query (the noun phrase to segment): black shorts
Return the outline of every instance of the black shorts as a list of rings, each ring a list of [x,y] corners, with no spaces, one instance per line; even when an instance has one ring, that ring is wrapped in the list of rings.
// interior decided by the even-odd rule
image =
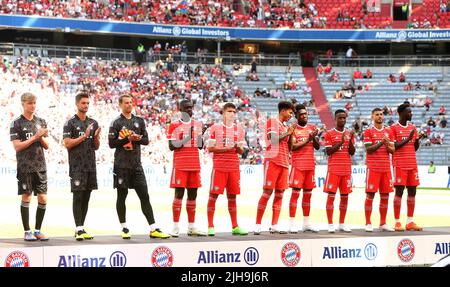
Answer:
[[[86,172],[73,172],[70,176],[71,186],[71,190],[72,192],[77,191],[94,190],[98,189],[96,171],[90,171]]]
[[[147,184],[144,172],[142,167],[139,167],[134,169],[118,168],[114,168],[113,174],[114,180],[114,188],[127,188],[134,189],[139,186],[146,186]]]
[[[18,195],[29,194],[33,193],[36,197],[37,194],[47,194],[47,171],[27,173],[17,171],[18,189]]]

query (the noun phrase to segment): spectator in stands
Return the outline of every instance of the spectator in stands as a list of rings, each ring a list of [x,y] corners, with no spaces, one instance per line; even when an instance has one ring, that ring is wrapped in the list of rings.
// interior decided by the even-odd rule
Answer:
[[[136,61],[140,66],[144,60],[145,54],[145,48],[143,44],[141,43],[139,43],[136,49]]]
[[[345,106],[345,108],[347,111],[351,111],[353,107],[351,102],[347,102]]]
[[[367,6],[367,2],[368,1],[364,0],[362,4],[362,10],[365,15],[369,14],[368,13]]]
[[[291,77],[289,84],[289,89],[292,90],[296,90],[297,88],[297,84],[295,80]]]
[[[447,121],[445,117],[446,116],[442,116],[440,120],[439,124],[441,128],[446,128],[447,126]]]
[[[434,82],[430,81],[427,87],[429,91],[430,90],[433,91],[435,94],[437,91],[437,86],[432,83]]]
[[[155,59],[160,60],[160,57],[161,45],[157,40],[155,44],[153,47],[154,52],[155,56]]]
[[[399,76],[399,82],[406,82],[406,77],[404,73],[402,71]]]
[[[365,72],[364,78],[371,79],[373,76],[373,74],[371,70],[369,69],[367,69],[366,74]]]
[[[419,25],[420,27],[419,21],[418,23],[417,19],[413,19],[413,23],[412,21],[411,26],[412,29],[416,29],[420,28]]]
[[[415,85],[415,90],[419,90],[422,89],[422,86],[418,80]]]
[[[443,13],[447,12],[447,6],[445,2],[443,0],[440,4],[440,10],[438,11],[443,12],[445,12]]]
[[[431,28],[431,22],[427,19],[425,18],[422,24],[422,28],[428,29]]]
[[[285,90],[289,90],[290,89],[289,82],[290,81],[286,80],[283,85],[283,89]]]
[[[174,60],[172,54],[168,54],[168,57],[166,59],[167,70],[171,72],[174,72],[175,71],[174,64]]]
[[[184,63],[186,63],[187,59],[188,48],[186,42],[187,41],[183,41],[180,48],[182,49],[180,49],[181,55],[181,61]]]
[[[337,19],[335,19],[339,22],[344,21],[344,17],[340,7],[338,9]]]
[[[272,98],[277,98],[279,99],[283,97],[283,95],[282,91],[278,88],[276,88],[276,89],[272,94]]]
[[[256,57],[254,56],[252,60],[251,65],[250,73],[257,73],[257,66]]]
[[[414,85],[410,82],[408,82],[404,87],[404,91],[411,91],[413,89]]]
[[[331,73],[333,68],[332,67],[331,63],[328,63],[324,69],[325,74],[329,74]]]
[[[236,71],[240,71],[243,67],[241,63],[237,64],[239,63],[234,63],[233,66],[233,70]]]
[[[395,76],[392,74],[391,73],[388,77],[388,81],[392,82],[390,83],[395,83],[397,81]]]
[[[431,116],[430,116],[427,122],[427,124],[430,128],[431,127],[435,128],[436,127],[436,123],[432,118]]]
[[[262,94],[259,87],[258,86],[254,93],[254,96],[257,97],[261,97],[262,95]]]
[[[351,46],[349,46],[347,51],[346,52],[346,57],[347,59],[351,59],[355,57],[356,56],[356,52],[353,50]]]
[[[319,76],[323,74],[324,72],[324,68],[320,62],[317,66],[317,72]]]
[[[438,112],[439,115],[445,115],[446,113],[446,107],[445,109],[444,105],[441,105]]]
[[[328,82],[337,82],[341,79],[340,78],[339,74],[333,71],[327,79]]]
[[[431,98],[427,96],[425,100],[424,106],[426,107],[426,111],[429,111],[429,109],[432,103],[432,99]]]
[[[430,164],[428,168],[428,173],[430,174],[434,174],[436,171],[436,166],[435,166],[433,161],[430,161]]]
[[[153,62],[154,58],[154,51],[152,47],[150,47],[147,53],[148,62]]]
[[[388,126],[390,126],[394,124],[394,121],[392,117],[390,117],[388,121]]]
[[[355,79],[362,79],[363,77],[363,73],[357,68],[355,72],[354,70],[353,77]]]
[[[327,50],[326,55],[327,59],[331,59],[333,57],[333,53],[334,54],[332,49],[331,48]]]

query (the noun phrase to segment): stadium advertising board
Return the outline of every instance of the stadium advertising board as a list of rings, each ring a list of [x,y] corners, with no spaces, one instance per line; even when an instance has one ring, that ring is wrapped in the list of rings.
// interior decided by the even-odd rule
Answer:
[[[200,26],[158,25],[148,23],[130,23],[111,21],[68,19],[53,18],[34,16],[0,15],[0,26],[21,29],[28,29],[49,30],[53,31],[57,28],[67,32],[79,31],[84,32],[135,35],[156,36],[205,39],[246,40],[267,40],[290,41],[337,41],[341,42],[366,41],[374,42],[379,41],[383,42],[387,40],[392,41],[446,41],[450,40],[450,29],[431,30],[423,29],[418,30],[380,29],[369,30],[355,29],[320,30],[308,29],[297,30],[288,28],[270,29],[240,28],[229,28]]]

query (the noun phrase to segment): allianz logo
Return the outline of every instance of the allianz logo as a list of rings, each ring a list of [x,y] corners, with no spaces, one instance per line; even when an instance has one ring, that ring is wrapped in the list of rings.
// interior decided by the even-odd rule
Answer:
[[[126,267],[127,259],[124,253],[120,251],[114,251],[110,256],[108,262],[106,257],[92,257],[79,255],[60,255],[59,258],[57,267]]]
[[[322,254],[322,259],[353,259],[364,258],[368,260],[375,260],[378,254],[378,250],[376,245],[372,243],[368,243],[364,248],[343,248],[339,246],[324,247],[323,256]]]

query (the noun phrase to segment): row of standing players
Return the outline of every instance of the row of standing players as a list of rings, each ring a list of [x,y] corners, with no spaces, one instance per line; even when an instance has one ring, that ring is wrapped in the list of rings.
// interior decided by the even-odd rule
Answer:
[[[171,123],[168,131],[169,147],[173,152],[173,168],[169,187],[176,189],[172,206],[174,226],[170,235],[163,232],[156,225],[141,162],[140,145],[147,145],[149,141],[144,120],[132,114],[133,106],[132,96],[124,94],[119,99],[119,105],[122,112],[110,125],[108,137],[109,148],[114,149],[114,186],[117,190],[116,210],[122,229],[122,239],[132,238],[126,223],[126,209],[125,202],[129,189],[135,189],[141,203],[141,207],[149,225],[151,238],[179,237],[179,222],[184,194],[187,189],[186,209],[189,223],[187,234],[191,236],[215,236],[213,220],[216,200],[226,190],[233,235],[248,235],[247,231],[238,225],[236,197],[240,192],[239,155],[244,153],[246,148],[245,131],[236,121],[236,106],[227,102],[221,110],[223,122],[215,124],[210,127],[192,119],[193,105],[190,100],[182,100],[179,104],[181,118]],[[303,231],[319,232],[309,221],[309,217],[312,191],[315,187],[314,172],[315,167],[314,150],[320,148],[317,127],[308,123],[307,110],[303,105],[294,105],[286,100],[278,104],[279,117],[268,119],[266,126],[266,144],[263,192],[258,203],[254,235],[261,234],[261,223],[269,198],[274,193],[270,233],[287,233],[277,227],[285,188],[293,188],[289,205],[290,224],[289,233],[298,233],[295,218],[298,198],[302,189]],[[415,152],[419,148],[421,136],[411,122],[412,114],[408,103],[398,106],[399,121],[389,128],[383,126],[383,112],[378,107],[372,111],[373,125],[364,131],[364,144],[367,154],[366,198],[365,203],[366,231],[372,232],[373,228],[370,220],[374,195],[380,191],[380,231],[405,231],[400,220],[401,199],[406,185],[408,193],[406,230],[423,230],[413,220],[416,189],[419,183]],[[25,92],[21,97],[23,114],[11,123],[10,137],[16,151],[17,165],[18,193],[22,197],[20,210],[26,241],[49,240],[40,230],[45,213],[47,198],[47,179],[45,159],[43,149],[48,149],[48,132],[45,120],[35,115],[36,95]],[[94,239],[84,228],[91,191],[97,189],[95,150],[99,149],[101,128],[95,120],[87,116],[90,101],[87,93],[78,93],[75,98],[77,113],[64,124],[63,139],[69,158],[69,173],[73,198],[73,213],[76,227],[75,240]],[[349,195],[352,191],[351,176],[351,157],[355,152],[354,132],[345,128],[347,113],[338,109],[335,113],[335,128],[325,133],[325,149],[328,156],[328,170],[323,192],[328,193],[326,208],[329,232],[336,232],[333,223],[334,199],[338,188],[340,192],[339,231],[352,232],[344,223]],[[213,166],[207,210],[208,222],[208,233],[203,232],[195,226],[195,218],[197,189],[201,187],[199,150],[204,148],[203,136],[208,127],[210,136],[206,146],[213,155]],[[393,229],[386,224],[389,195],[395,185],[394,212],[396,223]],[[31,231],[29,224],[29,205],[33,192],[38,198],[35,231]],[[394,180],[390,171],[390,154],[393,154]],[[288,127],[287,123],[295,115],[297,122]],[[289,158],[292,152],[292,168],[289,176]]]

